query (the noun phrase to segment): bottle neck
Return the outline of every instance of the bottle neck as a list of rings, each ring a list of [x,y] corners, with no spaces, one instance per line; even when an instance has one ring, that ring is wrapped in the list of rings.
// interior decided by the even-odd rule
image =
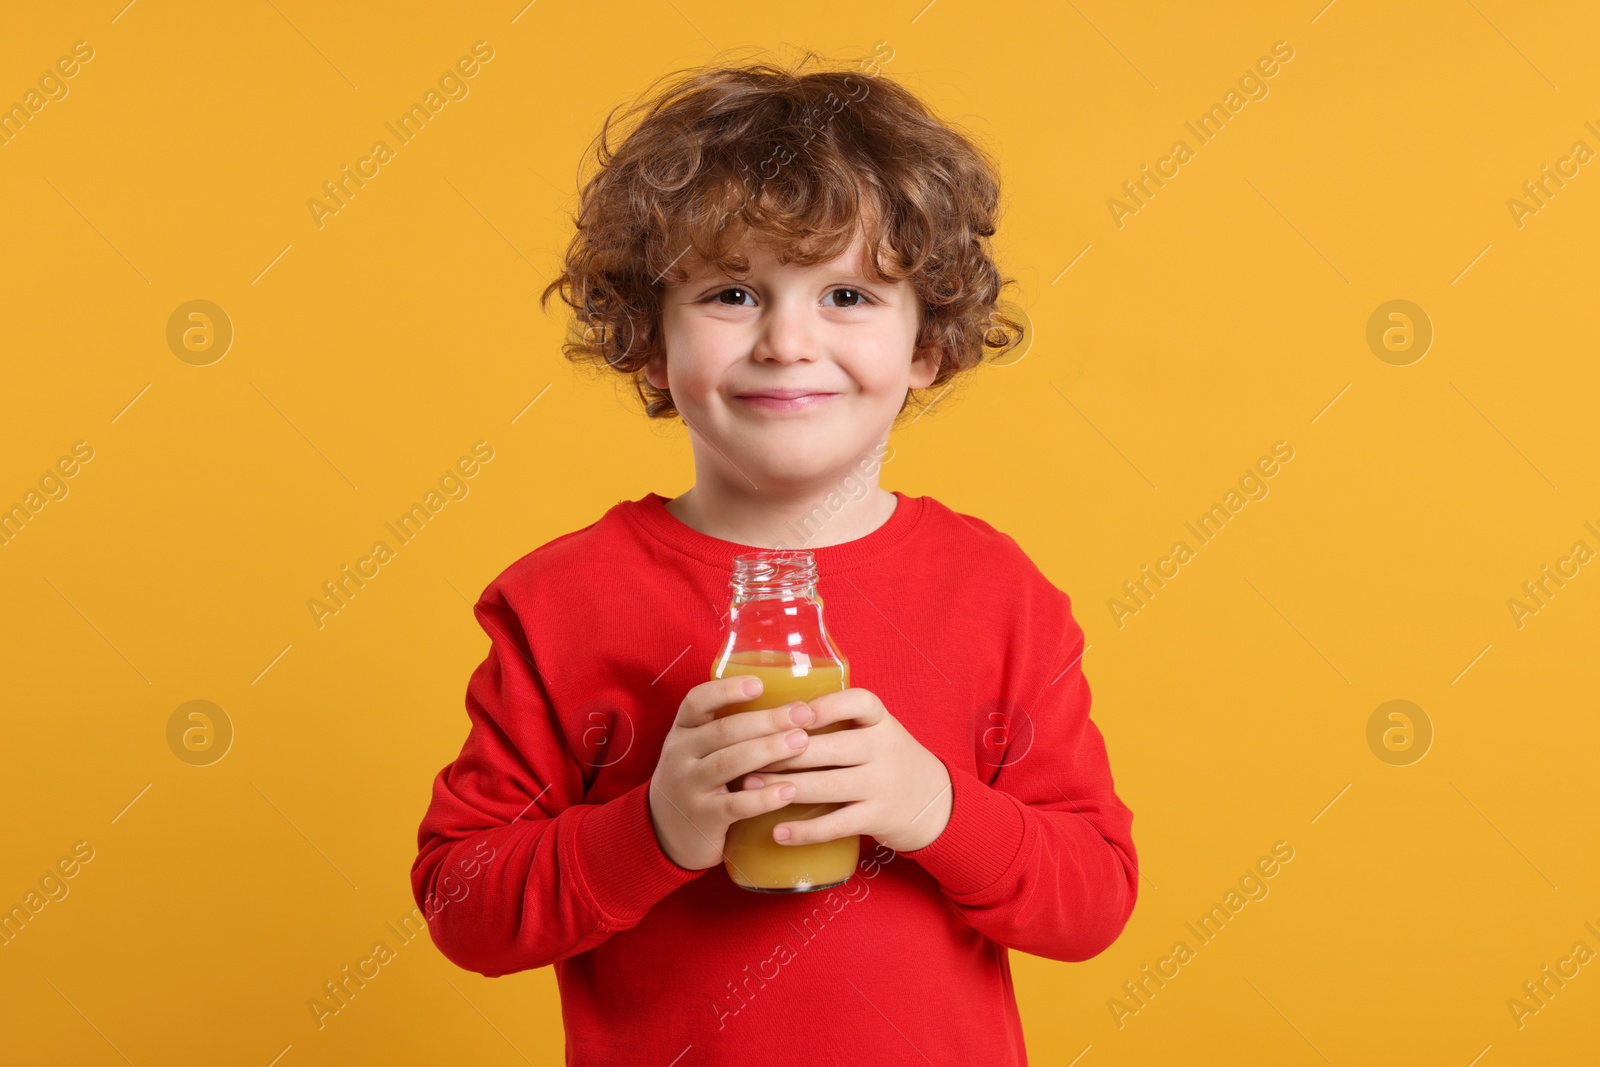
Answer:
[[[817,569],[812,552],[804,550],[771,550],[735,556],[731,584],[735,603],[770,598],[816,598]]]
[[[840,654],[827,633],[822,616],[823,602],[817,591],[817,569],[810,551],[768,551],[735,557],[731,586],[733,591],[729,607],[729,630],[723,656],[741,655],[765,661],[773,657],[797,664],[837,660]]]

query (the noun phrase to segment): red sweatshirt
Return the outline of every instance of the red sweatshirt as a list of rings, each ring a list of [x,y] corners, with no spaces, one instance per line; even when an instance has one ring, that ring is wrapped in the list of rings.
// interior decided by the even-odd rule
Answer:
[[[1116,940],[1134,907],[1138,883],[1130,811],[1117,796],[1080,661],[1085,641],[1068,602],[1007,534],[928,498],[895,493],[898,506],[884,526],[853,542],[814,548],[827,627],[851,665],[851,685],[867,689],[947,767],[953,787],[951,820],[928,847],[900,854],[863,835],[859,868],[842,887],[786,896],[753,893],[733,885],[721,863],[700,871],[681,869],[659,849],[646,795],[664,738],[688,689],[708,679],[727,613],[732,555],[752,549],[700,533],[671,515],[658,493],[616,504],[595,523],[557,538],[518,560],[487,587],[474,609],[492,644],[466,689],[469,732],[460,755],[437,775],[422,826],[411,883],[438,949],[455,964],[491,977],[554,964],[566,1033],[568,1065],[807,1065],[844,1062],[985,1067],[1027,1063],[1007,948],[1062,961],[1088,960]]]

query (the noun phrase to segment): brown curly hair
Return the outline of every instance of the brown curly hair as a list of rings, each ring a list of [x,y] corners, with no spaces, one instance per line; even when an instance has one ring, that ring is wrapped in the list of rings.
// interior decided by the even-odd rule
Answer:
[[[938,370],[927,390],[909,390],[901,415],[960,374],[1014,349],[1022,340],[1023,325],[1003,312],[998,293],[1014,280],[1000,276],[989,246],[999,207],[997,168],[985,152],[959,131],[932,115],[916,96],[881,73],[882,41],[870,59],[829,70],[816,53],[805,49],[791,71],[767,61],[688,68],[661,76],[622,117],[614,107],[592,145],[597,171],[584,183],[562,272],[541,292],[540,308],[557,292],[575,314],[563,352],[570,361],[629,374],[650,418],[678,415],[670,394],[646,381],[644,369],[661,351],[660,296],[662,287],[683,283],[691,265],[712,264],[734,276],[749,271],[748,258],[731,251],[748,229],[776,249],[780,262],[810,265],[837,257],[864,233],[872,271],[888,284],[910,277],[922,306],[915,348],[939,350]],[[608,137],[614,125],[633,125],[615,148]],[[812,62],[825,69],[799,72]]]

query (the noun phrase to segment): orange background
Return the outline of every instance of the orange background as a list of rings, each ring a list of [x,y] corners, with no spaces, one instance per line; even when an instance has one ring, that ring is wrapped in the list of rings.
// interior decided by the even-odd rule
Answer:
[[[6,231],[0,505],[41,504],[0,552],[6,694],[0,906],[19,904],[79,841],[93,854],[0,953],[0,1005],[8,1061],[135,1064],[562,1063],[559,1005],[550,969],[486,981],[413,940],[320,1031],[306,1003],[413,908],[407,877],[431,779],[464,739],[466,679],[488,649],[470,602],[513,559],[626,499],[685,490],[694,475],[683,427],[648,424],[625,391],[572,371],[557,351],[567,323],[534,303],[569,235],[579,161],[605,113],[660,73],[748,46],[804,45],[850,61],[888,45],[886,69],[997,154],[1006,186],[999,251],[1035,333],[1022,357],[980,372],[895,436],[882,484],[939,499],[1011,533],[1073,602],[1090,644],[1084,665],[1145,868],[1140,903],[1120,941],[1081,965],[1012,955],[1033,1063],[1556,1064],[1590,1059],[1600,1034],[1600,965],[1590,962],[1519,1026],[1507,1002],[1581,943],[1600,953],[1600,865],[1594,846],[1598,567],[1590,561],[1521,624],[1507,603],[1581,542],[1600,550],[1593,307],[1600,179],[1587,161],[1533,214],[1507,206],[1581,142],[1600,150],[1595,15],[1583,5],[1237,3],[1225,13],[1046,3],[762,6],[693,0],[627,5],[222,5],[115,1],[19,8],[0,37],[0,106],[22,101],[80,40],[93,52],[0,148]],[[320,628],[305,605],[482,440],[493,452],[427,526]],[[480,40],[494,51],[449,103],[320,228],[307,205]],[[1294,854],[1208,945],[1186,931],[1280,840]],[[1282,440],[1294,453],[1208,545],[1185,531]],[[1282,40],[1294,51],[1209,144],[1186,130]],[[234,333],[223,358],[169,343],[169,320],[193,299],[218,307]],[[1194,557],[1121,626],[1108,602],[1182,538]],[[1120,227],[1108,202],[1181,138],[1193,156]],[[1183,939],[1194,957],[1120,1025],[1110,1001]],[[221,710],[185,750],[180,707],[198,699]],[[47,477],[79,441],[93,452],[68,478]],[[1415,705],[1408,720],[1369,721],[1392,699]]]

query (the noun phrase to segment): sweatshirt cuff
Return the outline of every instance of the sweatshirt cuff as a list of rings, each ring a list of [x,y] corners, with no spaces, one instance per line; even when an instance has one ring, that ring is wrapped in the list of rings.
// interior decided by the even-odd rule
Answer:
[[[664,854],[655,835],[649,808],[650,780],[646,781],[609,801],[596,805],[582,805],[585,810],[570,838],[573,855],[569,859],[603,920],[623,928],[636,924],[652,906],[674,890],[705,873],[708,869],[693,870],[680,867]]]
[[[970,772],[951,763],[935,753],[948,770],[952,787],[952,808],[949,822],[938,838],[923,848],[899,853],[918,862],[950,895],[969,896],[989,888],[1012,868],[1025,843],[1027,826],[1019,799],[986,784]]]

